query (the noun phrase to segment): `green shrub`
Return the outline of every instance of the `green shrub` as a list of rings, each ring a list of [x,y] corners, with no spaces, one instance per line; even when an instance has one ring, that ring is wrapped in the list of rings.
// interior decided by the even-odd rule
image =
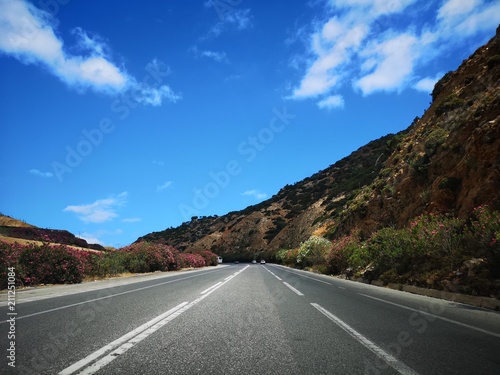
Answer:
[[[332,245],[329,252],[326,257],[326,261],[327,265],[326,272],[334,275],[342,273],[348,268],[354,266],[355,261],[354,258],[355,253],[358,257],[361,252],[361,245],[359,239],[356,235],[349,235],[333,241]]]
[[[432,155],[436,152],[437,147],[441,145],[445,141],[448,136],[448,132],[444,129],[440,128],[437,128],[430,132],[426,138],[424,146],[427,154]]]
[[[317,265],[325,262],[325,257],[330,249],[331,245],[330,241],[322,237],[312,235],[308,240],[307,240],[300,244],[297,257],[297,263],[304,267],[312,265]]]
[[[433,101],[435,101],[437,97],[442,91],[445,86],[450,80],[454,72],[450,71],[445,74],[435,85],[431,94]]]
[[[437,106],[435,110],[436,115],[439,116],[446,112],[463,107],[466,104],[464,100],[460,98],[453,94],[452,94],[440,103]]]
[[[366,244],[372,262],[374,266],[373,271],[375,278],[390,269],[394,269],[400,275],[411,270],[411,260],[415,255],[412,250],[410,233],[404,229],[396,229],[388,227],[389,228],[383,228],[373,234]]]

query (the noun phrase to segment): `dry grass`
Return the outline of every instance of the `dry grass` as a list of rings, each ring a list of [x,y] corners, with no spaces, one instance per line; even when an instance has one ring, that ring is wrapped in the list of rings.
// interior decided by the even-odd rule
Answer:
[[[31,245],[31,244],[39,246],[43,245],[43,241],[29,240],[19,238],[9,237],[1,235],[0,236],[0,241],[10,244],[19,243],[17,244],[24,245]],[[57,246],[59,245],[63,245],[76,250],[97,253],[101,253],[102,251],[91,249],[79,247],[71,245],[67,245],[56,243],[49,243],[49,245]]]
[[[21,227],[32,227],[34,228],[36,226],[31,225],[19,220],[4,215],[0,215],[0,226],[4,226]]]

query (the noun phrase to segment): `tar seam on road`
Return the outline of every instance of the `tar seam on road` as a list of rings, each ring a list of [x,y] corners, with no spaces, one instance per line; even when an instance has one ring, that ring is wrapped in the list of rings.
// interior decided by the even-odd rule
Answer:
[[[81,371],[78,375],[91,375],[95,373],[119,356],[123,354],[130,349],[153,333],[201,301],[233,278],[230,278],[225,281],[217,284],[208,289],[203,295],[190,303],[184,302],[119,338],[58,373],[58,375],[71,375],[110,351],[111,352],[94,363]],[[250,266],[247,266],[234,274],[234,277]]]
[[[420,310],[412,308],[392,302],[388,301],[378,298],[370,296],[365,294],[359,293],[359,294],[368,298],[372,299],[389,304],[405,309],[436,318],[451,323],[474,330],[496,337],[500,337],[500,334],[495,333],[490,331],[473,326],[450,319],[434,314]]]
[[[375,344],[364,336],[358,332],[353,328],[319,305],[315,303],[310,304],[331,320],[350,335],[367,348],[385,361],[389,365],[401,374],[404,375],[419,375],[418,373]]]

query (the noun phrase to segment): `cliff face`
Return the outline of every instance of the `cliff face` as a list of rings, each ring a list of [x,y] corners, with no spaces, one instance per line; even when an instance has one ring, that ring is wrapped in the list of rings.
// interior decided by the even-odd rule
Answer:
[[[205,248],[228,258],[249,259],[261,256],[269,258],[279,249],[296,247],[313,233],[332,238],[346,234],[356,228],[366,235],[385,226],[404,227],[413,218],[424,212],[448,213],[465,218],[474,207],[486,203],[500,209],[500,86],[500,28],[495,37],[487,44],[479,49],[454,72],[447,73],[436,85],[432,94],[433,103],[421,118],[417,118],[406,131],[393,135],[388,135],[370,143],[324,170],[293,185],[287,185],[274,197],[257,205],[219,217],[195,218],[179,227],[149,234],[137,240],[162,241],[186,251]]]
[[[454,214],[459,217],[466,217],[474,207],[486,203],[498,208],[500,194],[500,28],[496,36],[486,45],[479,49],[454,72],[447,73],[436,85],[432,94],[433,103],[423,116],[411,126],[405,138],[387,161],[383,172],[363,193],[368,196],[363,206],[350,213],[340,225],[341,231],[346,232],[355,227],[370,232],[380,226],[395,225],[399,227],[406,225],[412,218],[424,212],[437,212]]]

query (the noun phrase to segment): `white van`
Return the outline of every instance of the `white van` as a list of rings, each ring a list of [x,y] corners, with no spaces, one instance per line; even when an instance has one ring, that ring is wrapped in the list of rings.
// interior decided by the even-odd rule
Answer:
[[[218,256],[218,263],[221,264],[223,262],[222,257]]]

